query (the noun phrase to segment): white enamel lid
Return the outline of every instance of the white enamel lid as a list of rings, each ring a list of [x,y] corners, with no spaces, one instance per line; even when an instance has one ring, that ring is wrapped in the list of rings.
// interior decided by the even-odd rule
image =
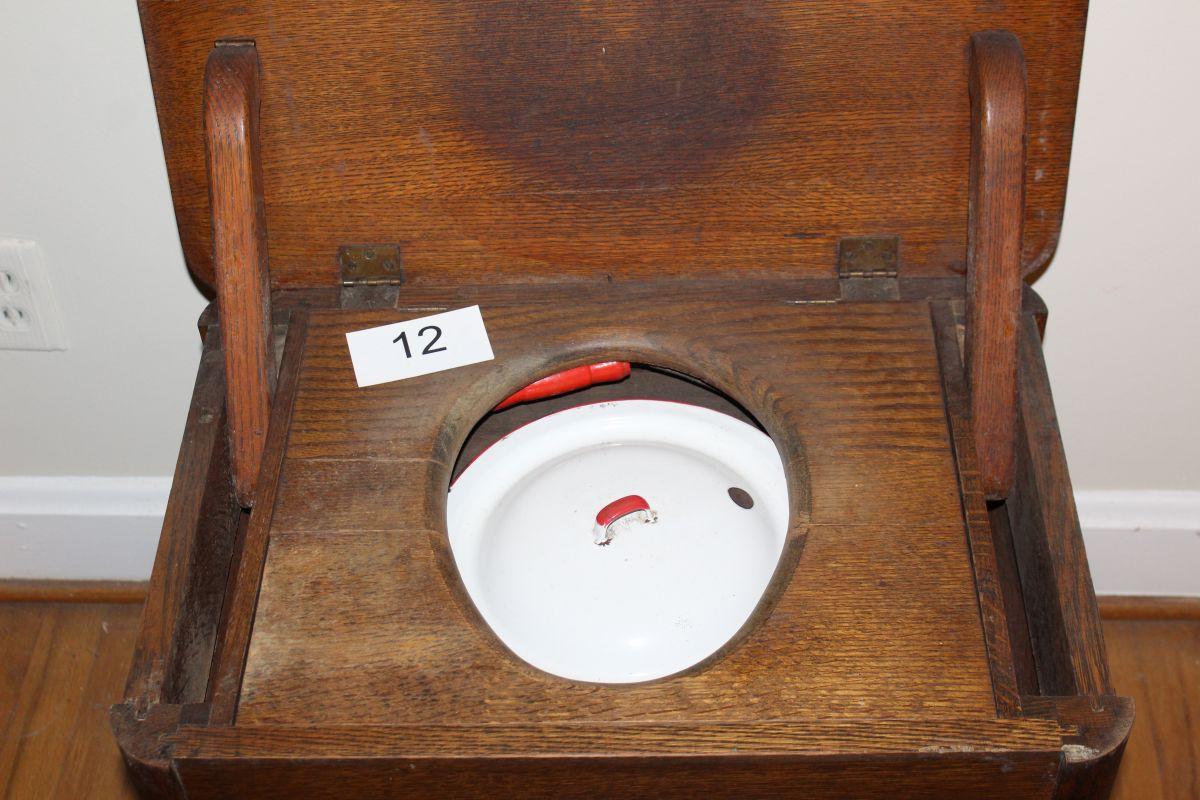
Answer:
[[[482,616],[512,652],[537,668],[568,679],[609,683],[637,682],[672,675],[701,661],[729,641],[755,609],[779,560],[787,534],[788,500],[782,462],[771,439],[755,428],[726,414],[695,406],[662,401],[628,400],[581,406],[544,417],[503,438],[479,456],[458,478],[448,496],[449,540],[461,579]],[[616,501],[615,510],[596,515]]]

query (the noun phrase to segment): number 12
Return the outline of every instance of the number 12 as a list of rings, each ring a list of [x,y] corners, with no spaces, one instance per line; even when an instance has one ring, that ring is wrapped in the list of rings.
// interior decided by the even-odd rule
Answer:
[[[433,325],[427,325],[419,330],[417,336],[419,338],[423,337],[427,331],[432,332],[432,338],[421,351],[420,355],[426,355],[447,350],[446,346],[438,347],[433,347],[440,338],[442,334],[440,327]],[[413,354],[410,348],[406,332],[402,331],[393,341],[393,343],[401,343],[404,347],[406,358],[411,358]]]

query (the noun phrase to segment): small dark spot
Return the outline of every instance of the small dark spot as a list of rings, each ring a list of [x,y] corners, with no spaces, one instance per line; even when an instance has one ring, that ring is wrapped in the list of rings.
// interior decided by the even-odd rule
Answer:
[[[754,505],[754,501],[751,495],[743,489],[736,487],[730,487],[728,490],[729,497],[735,504],[744,509],[751,509]]]

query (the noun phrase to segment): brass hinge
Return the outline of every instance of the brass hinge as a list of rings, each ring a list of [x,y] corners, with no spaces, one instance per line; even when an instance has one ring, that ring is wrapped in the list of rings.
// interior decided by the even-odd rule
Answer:
[[[401,246],[397,244],[356,244],[342,246],[338,249],[337,260],[341,282],[341,307],[346,308],[394,308],[404,277]]]
[[[350,286],[399,284],[403,282],[403,271],[402,252],[399,244],[356,244],[339,247],[337,258],[342,286]]]
[[[898,282],[900,237],[896,236],[861,236],[843,238],[839,241],[838,274],[842,300],[899,300],[899,286]]]

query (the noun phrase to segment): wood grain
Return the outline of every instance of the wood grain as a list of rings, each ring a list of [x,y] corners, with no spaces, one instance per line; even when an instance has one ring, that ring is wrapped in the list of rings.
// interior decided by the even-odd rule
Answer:
[[[307,319],[304,311],[294,311],[290,319],[280,367],[281,378],[272,413],[261,473],[262,481],[256,488],[255,503],[257,507],[242,524],[239,547],[230,568],[225,589],[229,596],[223,604],[218,635],[214,651],[206,698],[211,704],[211,718],[215,724],[226,724],[232,720],[240,687],[248,637],[261,579],[267,536],[275,506],[279,472],[296,391],[297,364],[307,336]]]
[[[199,113],[204,61],[215,39],[253,37],[263,61],[263,173],[273,280],[276,286],[335,286],[337,246],[359,242],[399,242],[409,283],[596,281],[666,277],[819,277],[833,274],[841,236],[899,235],[903,274],[949,276],[966,268],[969,125],[967,46],[970,32],[1006,28],[1021,38],[1028,56],[1031,119],[1024,263],[1027,271],[1045,265],[1057,242],[1065,190],[1086,11],[1085,0],[1029,0],[1005,3],[956,0],[925,7],[901,0],[808,2],[712,0],[666,5],[644,0],[615,5],[429,0],[364,7],[352,0],[243,3],[236,0],[142,0],[139,4],[176,211],[188,263],[201,280],[212,284],[210,214]]]
[[[866,721],[815,717],[746,723],[706,724],[636,722],[599,726],[578,723],[522,722],[499,724],[435,723],[431,724],[363,726],[352,730],[342,727],[311,727],[300,730],[267,726],[184,727],[172,737],[179,758],[231,758],[252,745],[261,758],[357,758],[500,757],[515,755],[628,757],[656,753],[667,757],[681,755],[726,756],[737,754],[819,756],[842,755],[894,755],[916,751],[935,752],[1055,749],[1062,738],[1058,723],[1047,719],[1010,720],[987,718],[947,721],[930,717],[905,717]]]
[[[237,784],[249,735],[262,734],[252,745],[263,749],[258,785],[286,792],[307,782],[319,796],[378,795],[393,797],[492,797],[695,797],[794,797],[800,785],[806,797],[956,797],[1048,797],[1058,754],[1033,750],[1059,738],[1055,727],[1044,723],[983,721],[949,732],[944,724],[898,719],[870,725],[814,720],[753,725],[700,726],[624,725],[600,732],[586,725],[535,724],[361,729],[347,738],[345,729],[310,729],[300,736],[261,728],[182,731],[178,747],[180,771],[194,797],[218,796]],[[318,760],[338,774],[338,782],[323,790],[312,777]],[[902,748],[925,749],[911,769],[899,769]],[[516,761],[527,754],[538,754],[533,770]],[[355,752],[353,769],[337,757]],[[845,758],[864,749],[872,753],[867,759]]]
[[[145,605],[144,617],[128,678],[125,696],[141,714],[153,703],[202,700],[216,629],[216,609],[220,608],[239,511],[229,478],[228,443],[225,429],[223,363],[220,332],[214,328],[205,341],[175,471]]]
[[[26,603],[0,604],[0,774],[0,796],[17,800],[21,798],[131,798],[135,796],[125,777],[121,755],[106,725],[108,704],[118,697],[137,631],[140,608],[136,605]]]
[[[832,756],[807,760],[749,755],[718,759],[709,757],[669,759],[647,758],[609,759],[590,757],[538,760],[533,778],[528,762],[504,758],[420,760],[392,758],[357,761],[297,760],[266,760],[252,764],[237,758],[189,759],[180,762],[180,777],[189,786],[189,800],[227,798],[234,794],[247,798],[303,797],[458,798],[518,797],[545,800],[615,797],[647,800],[705,798],[793,798],[799,795],[816,800],[919,798],[923,800],[998,800],[1051,798],[1057,754],[1018,752],[999,758],[993,753],[957,753],[910,756],[881,756],[860,760]]]
[[[88,626],[61,625],[63,617],[86,613],[90,606],[53,603],[5,603],[0,606],[0,735],[5,745],[14,738],[26,739],[24,754],[6,766],[28,774],[30,765],[16,766],[43,748],[45,739],[68,738],[75,757],[80,755],[88,780],[87,791],[75,791],[78,785],[59,777],[73,765],[40,763],[36,782],[26,784],[36,798],[115,800],[134,797],[108,726],[90,714],[80,717],[73,726],[54,726],[35,732],[13,721],[19,705],[28,711],[29,703],[18,699],[25,693],[37,693],[42,703],[54,703],[59,709],[80,708],[120,696],[123,676],[108,669],[93,669],[94,676],[83,682],[43,684],[49,678],[44,659],[49,653],[86,655],[83,643],[92,635]],[[1191,800],[1197,796],[1200,734],[1195,727],[1200,712],[1200,624],[1194,621],[1146,622],[1121,617],[1104,621],[1115,687],[1135,700],[1138,716],[1121,767],[1113,800]],[[218,731],[183,728],[189,758],[198,754],[203,746],[215,756],[229,747],[216,744],[220,737],[259,736],[266,752],[302,754],[306,742],[319,742],[329,732],[313,731],[282,741],[270,730],[242,733],[235,727]],[[109,623],[109,633],[94,646],[98,662],[126,659],[140,612],[136,605],[110,606],[101,621]],[[916,741],[921,728],[906,720],[881,724],[896,731],[895,737],[881,736],[874,742]],[[389,732],[365,730],[358,737],[376,737],[381,751],[388,741]],[[1169,609],[1156,598],[1143,598],[1143,609],[1156,605]],[[349,748],[344,729],[337,736],[338,747]],[[9,772],[0,771],[0,787],[9,784]],[[45,643],[39,648],[36,644],[41,631],[47,631]],[[1102,597],[1101,609],[1110,607]]]
[[[315,313],[311,317],[268,552],[238,713],[238,724],[463,720],[512,721],[532,712],[546,719],[710,718],[747,720],[816,710],[857,716],[937,708],[956,713],[996,713],[928,308],[926,303],[795,305],[769,295],[715,304],[661,292],[654,303],[626,302],[617,289],[609,300],[625,310],[618,321],[603,306],[489,304],[480,290],[496,362],[358,390],[345,353],[344,332],[428,312],[421,310]],[[788,465],[793,521],[791,541],[805,546],[796,573],[782,567],[773,609],[750,635],[696,675],[637,687],[581,687],[543,675],[508,656],[477,623],[456,582],[444,534],[445,487],[458,450],[480,414],[527,380],[601,356],[643,360],[688,371],[730,394],[775,437]],[[933,692],[922,682],[932,669],[940,678]],[[703,313],[703,329],[678,323]],[[340,659],[321,658],[318,651],[343,653]]]
[[[259,118],[261,71],[254,44],[218,42],[207,59],[204,81],[203,111],[212,225],[213,269],[221,318],[233,480],[239,501],[245,508],[251,504],[268,426],[274,363],[269,290],[269,272],[261,158],[259,152]]]
[[[269,426],[264,421],[270,369],[245,381],[230,370],[229,425],[246,429],[239,409],[257,403],[257,424],[232,440],[236,489],[255,511],[239,516],[228,587],[209,581],[219,556],[160,580],[148,641],[163,670],[133,672],[160,696],[121,705],[112,716],[135,769],[159,792],[192,796],[391,794],[570,796],[719,794],[906,797],[1066,797],[1106,786],[1128,722],[1128,704],[1110,694],[1086,573],[1037,343],[1023,342],[1019,474],[1007,507],[1013,560],[997,559],[982,491],[1003,497],[1013,465],[993,444],[1012,441],[1012,331],[1003,324],[1018,303],[1007,290],[1052,253],[1061,219],[1086,3],[953,1],[922,10],[903,0],[585,4],[425,0],[367,8],[349,1],[140,0],[143,24],[181,235],[190,267],[223,295],[221,305],[271,340],[263,277],[269,248],[272,286],[299,290]],[[445,494],[457,460],[522,413],[476,429],[475,422],[511,391],[558,369],[617,357],[702,377],[774,438],[786,465],[791,517],[783,558],[755,614],[710,660],[669,679],[630,686],[588,686],[550,677],[513,658],[482,622],[458,580],[445,532]],[[472,303],[482,305],[497,360],[361,390],[353,382],[343,333]],[[849,303],[833,271],[841,238],[868,235],[900,239],[899,302]],[[400,245],[406,284],[373,294],[338,289],[337,247],[366,241]],[[1064,697],[1022,695],[1001,569],[1014,561],[1031,601],[1027,630],[1040,688]],[[201,649],[178,645],[180,616],[196,609],[214,635],[207,696],[196,703]],[[945,300],[973,293],[965,396]],[[203,95],[229,98],[226,136],[207,136],[233,155],[205,161]],[[1017,83],[1028,86],[1029,163],[1013,156]],[[250,293],[222,288],[230,252],[258,281]],[[1006,29],[1026,43],[1027,69],[1014,81],[1016,39],[971,34]],[[166,552],[188,554],[195,533],[170,527]],[[256,42],[218,46],[206,85],[201,65],[213,42],[235,36]],[[258,488],[243,452],[249,440],[265,456]],[[228,352],[243,349],[237,321],[218,333]],[[196,507],[195,486],[183,483],[180,508]],[[1011,188],[1028,185],[1025,210]]]
[[[958,338],[958,326],[950,302],[933,303],[932,311],[950,431],[962,500],[962,508],[974,571],[976,589],[998,711],[1003,716],[1016,716],[1020,710],[1019,690],[1014,655],[1014,644],[1010,639],[1009,613],[980,474],[971,434],[967,389]]]
[[[1022,297],[1022,250],[1025,197],[1027,86],[1025,57],[1017,36],[1003,30],[977,33],[971,38],[970,85],[972,120],[968,229],[965,359],[973,431],[983,489],[991,499],[1005,498],[1014,478],[1014,431],[1016,411],[1017,338]]]
[[[1020,368],[1018,373],[1017,480],[1006,503],[1031,632],[1042,694],[1112,695],[1096,601],[1040,341],[1036,318],[1023,314],[1019,336]]]
[[[1112,800],[1152,800],[1157,797],[1175,800],[1200,797],[1200,621],[1135,621],[1122,619],[1106,622],[1105,630],[1114,682],[1120,691],[1132,697],[1137,709],[1137,717],[1127,748]]]

